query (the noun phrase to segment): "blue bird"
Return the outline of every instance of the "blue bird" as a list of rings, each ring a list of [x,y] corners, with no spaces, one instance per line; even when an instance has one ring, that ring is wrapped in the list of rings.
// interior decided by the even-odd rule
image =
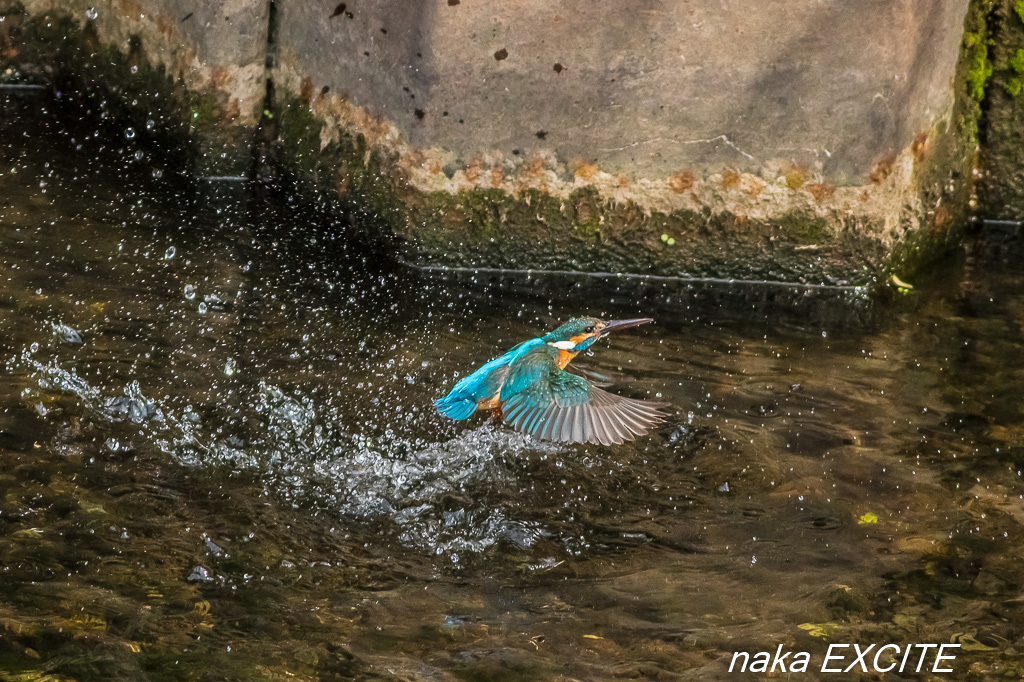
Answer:
[[[666,404],[630,399],[606,392],[589,383],[583,378],[565,371],[565,367],[578,354],[608,333],[654,321],[650,318],[604,321],[591,317],[575,317],[544,336],[523,342],[499,357],[490,361],[457,382],[451,392],[434,403],[439,413],[454,420],[463,420],[479,409],[492,410],[496,416],[517,430],[542,440],[571,443],[618,444],[646,434],[655,425],[664,420]]]

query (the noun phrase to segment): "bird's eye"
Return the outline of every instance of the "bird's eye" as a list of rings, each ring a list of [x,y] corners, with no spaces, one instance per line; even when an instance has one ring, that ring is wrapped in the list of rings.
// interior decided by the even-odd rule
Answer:
[[[584,328],[584,332],[586,333],[590,333],[594,332],[595,328],[595,325],[591,324]]]

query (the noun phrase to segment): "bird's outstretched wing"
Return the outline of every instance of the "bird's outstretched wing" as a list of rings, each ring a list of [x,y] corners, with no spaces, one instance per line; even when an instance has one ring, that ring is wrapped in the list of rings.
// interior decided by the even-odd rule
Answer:
[[[590,384],[585,379],[560,369],[556,362],[556,350],[546,346],[536,347],[512,364],[501,390],[503,418],[512,427],[542,440],[576,443],[618,444],[645,434],[655,425],[663,421],[666,415],[661,410],[666,404],[629,399],[606,392]]]

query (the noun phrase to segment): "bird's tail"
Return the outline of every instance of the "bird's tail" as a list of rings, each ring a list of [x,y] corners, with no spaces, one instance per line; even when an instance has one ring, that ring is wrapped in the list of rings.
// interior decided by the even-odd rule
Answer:
[[[460,399],[449,394],[449,395],[434,401],[434,405],[440,414],[454,420],[462,420],[468,418],[476,409],[476,402],[470,399]]]

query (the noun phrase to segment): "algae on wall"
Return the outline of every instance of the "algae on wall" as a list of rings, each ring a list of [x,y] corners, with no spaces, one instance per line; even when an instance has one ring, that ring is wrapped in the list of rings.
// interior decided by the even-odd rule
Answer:
[[[997,219],[1024,220],[1024,92],[1024,0],[996,0],[990,16],[991,36],[991,82],[985,91],[983,127],[981,137],[981,161],[982,179],[979,185],[980,212],[983,217]]]
[[[607,201],[593,187],[582,187],[563,197],[527,187],[515,195],[498,188],[423,192],[404,180],[399,160],[369,146],[364,135],[343,129],[325,130],[325,123],[312,113],[309,100],[286,92],[268,113],[277,131],[273,156],[293,190],[306,197],[306,202],[348,217],[357,237],[420,265],[621,272],[798,282],[866,287],[884,278],[878,270],[886,261],[886,250],[875,240],[861,234],[864,226],[836,217],[831,225],[820,216],[796,211],[773,220],[755,220],[726,211],[719,212],[683,210],[668,213],[646,210],[634,203]]]
[[[991,18],[998,0],[972,0],[966,16],[953,85],[954,102],[948,123],[918,135],[911,148],[917,162],[915,172],[920,204],[927,209],[923,228],[907,235],[894,249],[888,262],[887,273],[898,276],[897,281],[914,281],[928,274],[929,267],[937,257],[958,245],[976,208],[975,196],[979,144],[984,132],[984,107],[994,70],[991,58],[993,44]],[[889,291],[900,291],[898,284]],[[888,283],[895,283],[890,275]]]

